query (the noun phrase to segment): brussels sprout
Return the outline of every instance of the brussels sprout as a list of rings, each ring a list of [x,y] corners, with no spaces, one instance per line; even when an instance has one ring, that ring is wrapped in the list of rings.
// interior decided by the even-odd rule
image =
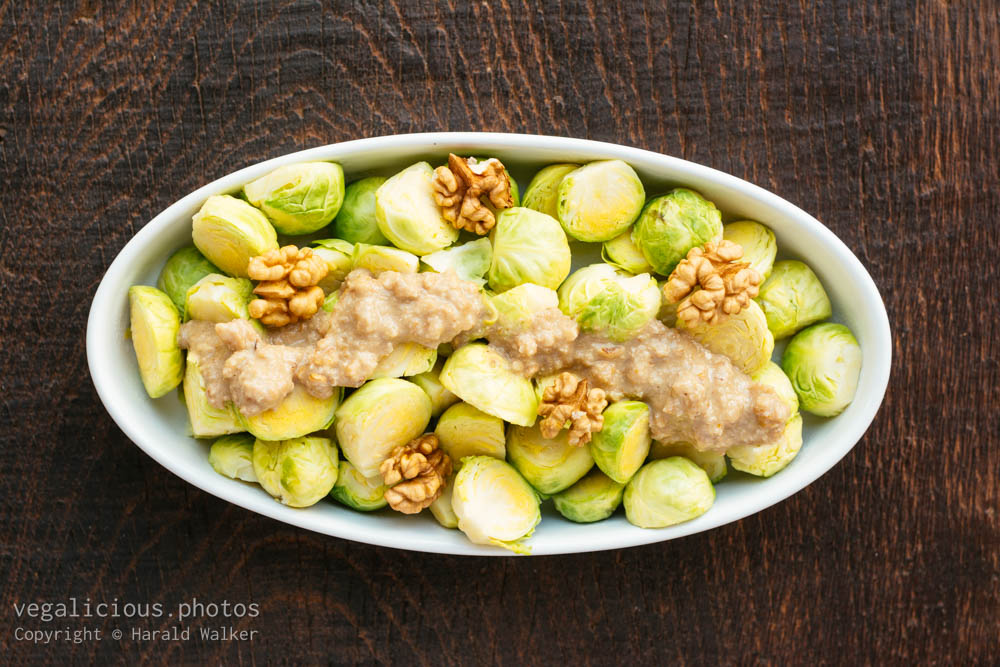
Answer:
[[[496,225],[491,235],[493,246],[493,255],[488,277],[489,287],[497,292],[502,292],[524,283],[533,283],[554,289],[570,274],[571,254],[566,236],[558,222],[549,216],[526,208],[515,207],[501,211],[497,216]]]
[[[748,307],[736,314],[716,319],[712,324],[699,320],[693,324],[680,318],[677,322],[677,327],[688,332],[700,343],[713,352],[727,357],[741,370],[747,374],[752,374],[769,361],[774,348],[774,337],[768,329],[764,314],[754,301],[750,301]]]
[[[230,278],[214,272],[202,278],[187,291],[186,300],[186,312],[189,319],[216,322],[226,322],[236,319],[250,319],[248,306],[253,297],[253,285],[250,280],[241,278]]]
[[[312,506],[330,493],[338,477],[338,451],[329,438],[320,437],[302,437],[272,442],[256,439],[253,449],[253,466],[258,482],[270,495],[286,505],[299,508]]]
[[[237,412],[237,417],[244,430],[248,431],[258,439],[272,441],[285,440],[299,437],[328,428],[332,422],[342,394],[340,390],[336,390],[330,397],[325,399],[317,398],[308,393],[302,385],[296,384],[290,394],[275,408],[247,417]]]
[[[466,403],[457,403],[446,410],[439,419],[434,431],[438,438],[440,446],[456,465],[466,456],[485,455],[501,459],[506,457],[504,422],[499,418],[485,413]]]
[[[742,261],[750,262],[751,268],[758,272],[765,279],[771,274],[777,251],[777,245],[774,233],[764,225],[753,221],[739,221],[728,224],[723,227],[723,238],[738,244],[743,248],[744,253]]]
[[[312,251],[326,263],[329,272],[318,284],[327,296],[338,289],[346,276],[353,268],[354,245],[350,243],[339,239],[324,239],[313,241]]]
[[[208,260],[231,276],[248,278],[248,265],[251,258],[278,247],[275,229],[261,211],[244,201],[228,195],[210,196],[199,211],[194,215],[192,236],[195,246]]]
[[[394,378],[383,378],[369,381],[349,396],[336,412],[335,432],[343,454],[365,478],[379,475],[379,467],[382,462],[396,446],[405,444],[424,433],[431,417],[431,402],[423,390],[408,381]]]
[[[402,273],[417,273],[419,268],[419,259],[411,253],[389,246],[378,246],[359,243],[355,245],[353,260],[353,268],[365,268],[374,274],[378,274],[384,271],[396,271]]]
[[[440,374],[440,380],[443,385],[462,400],[487,413],[512,423],[526,426],[534,423],[538,406],[538,401],[530,380],[514,372],[506,358],[483,343],[470,343],[456,350],[446,361]]]
[[[558,308],[559,299],[556,291],[531,283],[525,283],[492,297],[489,302],[497,314],[493,326],[497,331],[506,334],[516,333],[523,330],[530,325],[534,317],[545,310]]]
[[[633,276],[601,262],[579,269],[569,276],[558,291],[560,309],[567,315],[577,320],[582,330],[598,332],[612,340],[621,341],[631,338],[656,317],[660,307],[660,290],[655,280],[648,274]]]
[[[722,233],[721,214],[714,204],[695,192],[684,188],[677,188],[666,194],[650,200],[642,212],[632,232],[632,239],[658,274],[668,276],[690,249],[720,237]]]
[[[758,446],[746,445],[732,447],[726,452],[734,469],[742,471],[759,477],[769,477],[782,470],[793,460],[800,450],[802,445],[802,414],[796,413],[787,423],[783,432],[774,442]]]
[[[633,274],[650,273],[654,270],[652,265],[647,261],[642,253],[632,240],[632,230],[627,230],[616,237],[604,243],[602,247],[602,259],[609,264]]]
[[[672,303],[665,299],[661,299],[661,304],[660,309],[657,315],[657,319],[664,323],[667,327],[675,327],[677,320],[677,309],[680,303]],[[662,290],[663,284],[659,284],[662,295]]]
[[[216,472],[227,477],[248,482],[258,482],[253,467],[254,436],[244,433],[225,436],[216,440],[211,446],[208,459],[210,464]]]
[[[727,473],[727,468],[724,454],[715,452],[698,450],[691,445],[683,442],[667,443],[654,441],[650,449],[650,459],[663,459],[676,456],[681,456],[690,460],[703,469],[713,484],[723,479]]]
[[[844,325],[832,323],[822,323],[806,328],[794,336],[785,349],[782,359],[782,368],[790,380],[802,409],[819,416],[828,417],[838,415],[853,401],[857,388],[862,360],[861,349],[851,331]]]
[[[391,177],[376,190],[376,219],[378,228],[385,237],[397,247],[418,255],[425,255],[447,247],[457,240],[459,232],[446,221],[434,198],[432,185],[433,169],[427,162],[419,162]]]
[[[589,523],[603,520],[612,515],[622,501],[625,485],[615,481],[599,470],[595,468],[569,488],[552,496],[555,509],[568,520],[579,523]]]
[[[451,474],[447,480],[444,488],[438,498],[433,501],[429,507],[430,511],[439,524],[446,528],[458,528],[458,518],[453,509],[452,503],[455,475]]]
[[[450,406],[458,402],[460,399],[442,385],[439,377],[443,364],[443,360],[439,349],[438,353],[439,357],[433,368],[429,371],[412,376],[408,379],[425,391],[430,399],[432,406],[432,416],[437,417]]]
[[[755,382],[769,386],[774,389],[778,396],[790,407],[790,414],[797,413],[799,406],[799,401],[791,382],[779,365],[771,361],[770,360],[751,375],[751,379]]]
[[[421,260],[436,272],[442,273],[449,269],[454,271],[459,278],[473,282],[480,286],[484,285],[486,281],[484,277],[490,268],[492,260],[492,247],[488,237],[479,239],[423,256]]]
[[[372,245],[388,245],[389,241],[379,230],[376,220],[376,191],[387,179],[383,177],[373,176],[352,183],[346,187],[343,203],[334,221],[334,235],[351,243],[364,243]]]
[[[177,343],[177,336],[180,325],[180,313],[167,294],[155,288],[146,286],[132,286],[128,292],[130,306],[131,336],[143,385],[151,398],[158,398],[176,387],[183,380],[184,366],[184,357]]]
[[[321,309],[326,312],[332,312],[334,308],[339,300],[339,290],[326,294]]]
[[[354,466],[347,460],[341,460],[339,464],[339,472],[335,483],[330,493],[331,497],[343,504],[353,509],[364,512],[370,512],[383,508],[388,504],[384,496],[389,487],[383,483],[381,476],[377,475],[370,478],[366,478],[360,474]]]
[[[183,397],[187,408],[192,437],[198,438],[210,438],[244,431],[235,414],[235,410],[230,407],[216,408],[209,403],[203,378],[200,371],[200,362],[194,353],[188,351],[183,383]]]
[[[676,456],[647,463],[627,484],[623,497],[628,522],[643,528],[660,528],[691,520],[705,513],[714,504],[715,490],[705,471],[687,458]]]
[[[189,288],[208,274],[220,272],[217,268],[210,262],[193,246],[187,246],[177,251],[168,259],[159,276],[157,284],[158,288],[167,294],[178,309],[182,319],[185,319],[186,295]]]
[[[490,544],[508,549],[517,553],[529,553],[522,541],[530,536],[541,519],[539,496],[516,470],[504,461],[488,456],[466,457],[455,478],[452,494],[452,508],[458,519],[458,528],[475,544]]]
[[[569,444],[568,430],[562,430],[555,438],[549,439],[543,437],[539,426],[529,427],[511,426],[508,430],[506,447],[508,460],[536,490],[544,494],[553,494],[568,488],[587,473],[594,465],[594,459],[587,447],[578,447]]]
[[[555,219],[558,215],[558,204],[559,186],[565,176],[579,168],[581,165],[564,163],[550,165],[537,172],[530,182],[524,196],[522,206],[547,214]]]
[[[821,283],[813,271],[804,263],[793,260],[784,260],[775,263],[770,275],[761,286],[757,301],[765,314],[768,326],[776,339],[781,339],[789,336],[809,325],[829,317],[832,313],[831,303]]]
[[[308,162],[281,167],[243,187],[244,194],[249,202],[263,211],[278,232],[287,235],[301,235],[316,231],[329,224],[338,213],[344,200],[345,192],[343,170],[339,164],[327,162]]]
[[[645,191],[641,181],[631,166],[619,159],[592,162],[573,171],[562,179],[558,189],[557,218],[568,235],[581,241],[600,242],[611,240],[629,227],[636,219],[642,209],[645,198]]]
[[[371,379],[386,378],[394,378],[412,376],[430,371],[433,367],[437,358],[437,348],[428,348],[415,343],[403,343],[396,346],[389,355],[381,359],[371,375]]]
[[[616,482],[624,484],[638,471],[649,453],[651,440],[649,431],[650,411],[646,403],[630,400],[624,400],[613,403],[606,408],[603,414],[604,419],[603,428],[594,434],[589,445],[590,451],[599,469]]]

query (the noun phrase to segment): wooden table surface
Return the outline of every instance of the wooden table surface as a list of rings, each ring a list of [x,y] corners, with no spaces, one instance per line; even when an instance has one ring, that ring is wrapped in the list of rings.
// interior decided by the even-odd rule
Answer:
[[[998,660],[1000,516],[998,253],[1000,249],[1000,5],[986,1],[620,3],[598,1],[341,3],[125,2],[0,2],[0,435],[4,460],[0,477],[1,661],[12,663],[328,663],[473,664],[966,664]],[[106,414],[88,377],[83,332],[91,298],[109,262],[145,222],[183,194],[239,167],[299,149],[360,137],[437,130],[486,130],[577,136],[637,146],[703,163],[757,183],[811,212],[839,235],[868,267],[884,297],[894,331],[893,378],[882,409],[865,437],[841,463],[810,487],[769,510],[712,532],[648,547],[577,556],[512,559],[441,557],[366,546],[293,529],[202,493],[160,467],[131,443]],[[253,641],[54,641],[46,646],[15,638],[16,630],[131,627],[114,619],[43,621],[23,616],[28,603],[67,601],[175,605],[187,601],[257,603],[260,615],[234,624],[257,633]],[[130,623],[149,630],[171,627],[165,618]]]

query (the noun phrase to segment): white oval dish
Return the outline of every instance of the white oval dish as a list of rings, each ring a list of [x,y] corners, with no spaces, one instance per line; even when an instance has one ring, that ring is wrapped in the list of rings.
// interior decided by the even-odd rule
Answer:
[[[441,528],[427,512],[413,518],[385,511],[371,515],[356,512],[330,501],[302,510],[280,505],[257,486],[224,478],[207,464],[208,444],[187,436],[186,410],[174,392],[154,401],[148,398],[140,381],[133,349],[125,334],[128,327],[127,288],[135,284],[153,285],[169,253],[191,242],[191,218],[209,195],[236,192],[242,185],[281,165],[310,160],[335,160],[343,166],[349,180],[372,174],[387,175],[421,159],[441,164],[448,153],[497,157],[508,164],[523,189],[534,169],[548,163],[617,158],[629,162],[642,177],[650,197],[678,184],[697,190],[723,210],[726,220],[747,218],[764,222],[776,232],[781,256],[805,259],[824,283],[833,304],[835,319],[849,325],[860,343],[864,359],[856,398],[845,412],[830,420],[807,419],[802,452],[784,471],[767,480],[732,472],[717,487],[717,500],[709,512],[694,520],[664,529],[648,530],[630,525],[620,511],[610,519],[596,524],[572,524],[548,509],[529,544],[533,555],[596,551],[653,543],[708,530],[756,513],[802,489],[835,465],[864,434],[881,404],[889,379],[891,348],[889,321],[877,288],[862,264],[833,233],[810,215],[777,196],[736,177],[680,159],[626,146],[562,137],[480,133],[439,133],[387,136],[333,144],[275,158],[229,174],[180,199],[146,224],[112,262],[95,294],[88,321],[87,352],[90,371],[101,400],[124,433],[156,461],[185,480],[218,497],[278,520],[332,536],[378,545],[429,552],[474,555],[510,555],[505,550],[471,544],[460,531]]]

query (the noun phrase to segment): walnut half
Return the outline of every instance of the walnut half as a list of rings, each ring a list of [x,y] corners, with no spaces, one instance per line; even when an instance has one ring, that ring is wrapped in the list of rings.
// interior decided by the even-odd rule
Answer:
[[[712,323],[722,314],[736,314],[749,305],[750,300],[758,295],[762,276],[742,259],[744,250],[740,245],[728,240],[722,240],[717,242],[708,242],[702,247],[692,248],[671,274],[663,289],[664,297],[669,304],[677,303],[677,317],[690,324],[703,320],[707,323]]]
[[[480,162],[473,158],[462,158],[454,154],[449,154],[448,165],[439,167],[435,170],[432,182],[435,200],[442,211],[443,217],[457,229],[463,229],[485,236],[495,225],[496,221],[494,213],[481,199],[484,195],[494,207],[499,209],[513,207],[511,185],[503,164],[495,158]]]
[[[603,429],[603,411],[608,403],[605,392],[598,388],[590,388],[588,381],[568,372],[563,372],[556,379],[555,383],[545,388],[538,413],[543,418],[540,423],[540,428],[543,438],[555,438],[569,421],[569,443],[574,446],[582,446],[591,440],[592,433]]]
[[[425,434],[404,445],[400,445],[394,448],[387,459],[382,462],[379,470],[385,484],[391,487],[383,494],[391,508],[402,513],[415,514],[432,504],[440,495],[452,470],[452,461],[440,448],[437,436],[433,434]]]
[[[291,244],[251,258],[248,265],[249,277],[259,282],[254,291],[260,298],[253,300],[249,305],[250,316],[271,327],[279,327],[312,317],[322,306],[325,296],[318,284],[328,273],[328,265],[308,248],[300,249]]]

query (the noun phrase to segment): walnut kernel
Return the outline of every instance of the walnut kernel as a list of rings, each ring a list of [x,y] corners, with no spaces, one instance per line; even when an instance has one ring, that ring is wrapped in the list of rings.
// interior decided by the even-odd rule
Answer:
[[[605,392],[598,388],[590,389],[587,379],[581,379],[569,372],[563,372],[544,391],[538,414],[544,417],[539,424],[543,438],[555,438],[568,422],[570,422],[569,443],[574,446],[582,446],[591,440],[592,433],[603,429],[603,411],[608,403]]]
[[[414,514],[433,503],[440,495],[452,470],[452,460],[440,449],[437,436],[433,434],[425,434],[404,445],[400,445],[394,448],[387,459],[382,462],[379,470],[385,484],[391,487],[383,495],[393,510],[408,514]]]
[[[451,223],[453,227],[484,235],[492,229],[496,222],[495,215],[481,199],[485,195],[493,207],[500,209],[513,206],[510,181],[503,164],[495,158],[480,162],[473,158],[462,158],[454,154],[449,154],[448,165],[436,168],[432,182],[435,200],[442,210],[443,217]]]
[[[312,317],[318,311],[324,300],[325,296],[318,284],[328,273],[328,265],[308,248],[298,248],[292,244],[251,258],[248,265],[248,275],[259,282],[254,291],[260,298],[251,301],[249,306],[250,316],[271,327],[279,327]]]
[[[700,320],[711,323],[724,314],[736,314],[749,305],[750,300],[758,295],[762,276],[751,267],[749,262],[742,261],[743,247],[727,239],[716,242],[708,242],[702,247],[692,248],[671,274],[663,289],[664,296],[668,303],[677,303],[677,317],[692,325]]]

